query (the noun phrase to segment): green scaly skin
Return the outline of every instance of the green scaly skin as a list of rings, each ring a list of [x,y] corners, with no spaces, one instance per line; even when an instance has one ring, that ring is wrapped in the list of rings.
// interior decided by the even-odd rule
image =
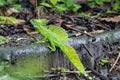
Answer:
[[[80,72],[82,74],[86,77],[88,77],[88,74],[86,74],[84,67],[82,63],[79,58],[79,57],[76,52],[74,48],[66,44],[64,43],[66,42],[62,42],[59,38],[59,36],[55,34],[55,33],[50,30],[46,28],[44,28],[46,27],[42,25],[46,23],[47,23],[45,19],[32,19],[31,22],[34,27],[35,27],[38,32],[40,32],[41,35],[45,37],[45,39],[49,40],[50,44],[50,47],[48,47],[52,50],[50,51],[55,51],[57,46],[58,47],[59,47],[71,62]],[[91,80],[91,77],[87,78]]]

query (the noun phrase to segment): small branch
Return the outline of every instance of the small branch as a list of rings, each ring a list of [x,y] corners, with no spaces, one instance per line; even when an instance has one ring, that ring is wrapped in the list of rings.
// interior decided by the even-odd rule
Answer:
[[[102,80],[108,80],[108,78],[103,75],[100,74],[100,73],[93,69],[88,66],[86,67],[91,70],[93,74],[94,74],[100,78]]]
[[[110,69],[109,72],[111,72],[117,63],[120,57],[120,51],[119,53],[116,60]]]
[[[61,73],[72,73],[77,74],[81,72],[79,71],[61,71]],[[44,72],[47,73],[51,73],[52,71],[45,70]],[[87,74],[92,72],[90,71],[86,71]]]
[[[90,51],[84,43],[83,45],[84,47],[87,51],[91,57],[93,57],[92,53]]]

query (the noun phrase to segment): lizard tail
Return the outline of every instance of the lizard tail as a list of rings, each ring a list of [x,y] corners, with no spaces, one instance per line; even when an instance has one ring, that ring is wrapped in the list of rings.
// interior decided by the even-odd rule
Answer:
[[[66,44],[65,43],[63,48],[62,46],[61,49],[64,53],[66,56],[70,61],[80,72],[82,74],[86,77],[88,77],[88,75],[85,71],[85,69],[79,57],[74,48]]]
[[[74,48],[70,46],[65,44],[65,46],[62,50],[66,56],[72,63],[81,73],[85,74],[85,70],[83,65],[78,55],[74,49]]]

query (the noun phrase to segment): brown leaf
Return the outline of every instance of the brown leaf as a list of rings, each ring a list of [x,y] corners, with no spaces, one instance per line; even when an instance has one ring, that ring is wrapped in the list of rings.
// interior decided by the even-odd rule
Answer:
[[[24,25],[23,28],[25,32],[26,30],[26,33],[31,35],[32,34],[37,34],[38,32],[34,30],[28,25]]]
[[[97,30],[90,33],[95,33],[93,34],[97,33],[101,33],[105,31],[103,30]]]
[[[37,0],[29,0],[29,1],[31,5],[31,6],[36,7],[38,2]]]
[[[120,15],[118,16],[107,18],[98,18],[102,21],[111,22],[120,22]]]
[[[14,13],[18,13],[19,11],[13,8],[9,8],[6,12],[5,15],[8,16]]]

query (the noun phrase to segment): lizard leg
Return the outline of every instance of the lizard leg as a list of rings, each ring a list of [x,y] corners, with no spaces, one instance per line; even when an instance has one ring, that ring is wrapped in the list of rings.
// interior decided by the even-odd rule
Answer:
[[[56,50],[56,48],[53,42],[51,40],[50,42],[50,46],[48,46],[51,50],[51,52]]]
[[[46,43],[47,39],[45,36],[43,39],[38,39],[37,37],[36,41],[37,39],[37,43]]]

